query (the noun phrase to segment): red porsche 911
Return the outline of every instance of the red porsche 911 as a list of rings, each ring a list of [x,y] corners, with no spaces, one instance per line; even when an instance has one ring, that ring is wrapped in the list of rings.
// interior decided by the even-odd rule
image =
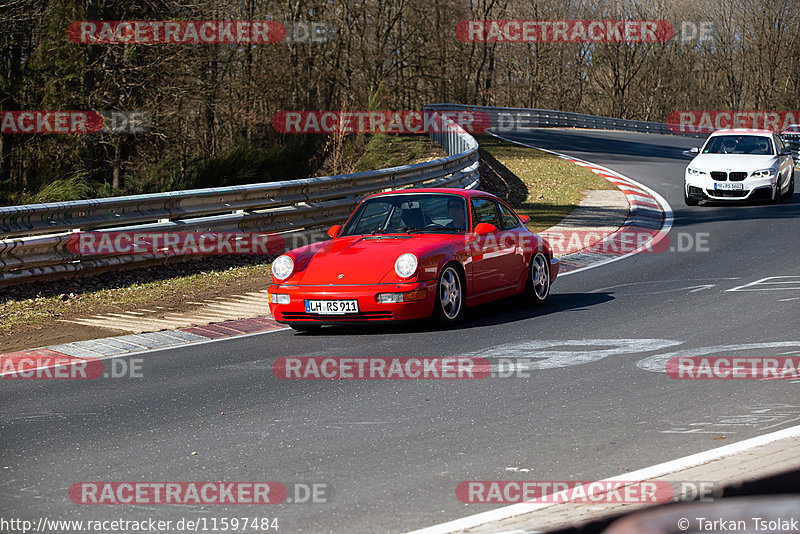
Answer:
[[[322,325],[361,322],[399,321],[435,317],[445,324],[453,324],[461,318],[466,307],[517,295],[533,304],[541,304],[547,299],[560,267],[548,243],[524,226],[528,217],[520,217],[500,199],[483,191],[444,189],[415,189],[381,193],[364,198],[343,226],[336,225],[327,230],[332,239],[292,250],[276,258],[272,265],[273,283],[269,289],[270,310],[276,320],[300,331],[314,330]]]

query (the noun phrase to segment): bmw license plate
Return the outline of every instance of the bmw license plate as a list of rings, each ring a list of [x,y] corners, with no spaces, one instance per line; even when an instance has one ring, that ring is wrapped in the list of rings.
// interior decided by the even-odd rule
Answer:
[[[731,182],[715,182],[714,187],[715,190],[743,190],[745,185],[741,183]]]
[[[354,299],[352,300],[305,300],[305,309],[306,313],[329,315],[335,315],[351,313],[358,313],[358,301]]]

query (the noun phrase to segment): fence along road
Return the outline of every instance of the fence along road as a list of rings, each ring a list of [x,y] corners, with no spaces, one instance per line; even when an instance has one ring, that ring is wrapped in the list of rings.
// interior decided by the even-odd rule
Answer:
[[[478,186],[478,145],[475,139],[449,118],[442,116],[443,130],[429,135],[445,149],[447,157],[416,164],[352,174],[228,187],[7,207],[0,208],[0,287],[34,280],[96,273],[101,271],[161,263],[184,258],[165,253],[92,255],[86,258],[66,247],[71,233],[85,231],[192,232],[240,231],[278,234],[289,247],[323,237],[325,227],[342,221],[366,194],[406,187],[448,187],[473,188]],[[602,129],[669,134],[674,133],[667,124],[613,118],[549,110],[468,106],[453,104],[431,104],[425,110],[437,111],[472,110],[486,113],[496,129],[520,129],[540,127]],[[796,150],[800,140],[786,139]]]
[[[448,117],[442,117],[444,131],[431,134],[432,139],[439,143],[448,155],[432,161],[359,173],[258,184],[76,201],[4,207],[0,208],[0,287],[38,279],[62,277],[165,262],[176,259],[175,255],[154,253],[93,255],[85,258],[66,246],[72,232],[91,231],[192,232],[242,231],[280,234],[285,244],[303,243],[324,234],[323,228],[346,218],[361,198],[372,193],[406,187],[446,187],[473,188],[478,185],[478,146],[476,140]]]

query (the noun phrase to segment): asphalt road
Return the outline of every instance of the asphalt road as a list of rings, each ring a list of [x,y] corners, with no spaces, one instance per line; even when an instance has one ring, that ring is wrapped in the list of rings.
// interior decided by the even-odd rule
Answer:
[[[656,190],[673,206],[675,219],[670,236],[673,251],[636,256],[558,279],[548,306],[529,310],[503,302],[475,309],[460,328],[441,332],[421,325],[392,329],[329,329],[316,336],[284,331],[144,354],[141,378],[82,381],[3,381],[0,390],[0,517],[13,518],[107,519],[261,517],[279,518],[280,532],[400,532],[492,509],[492,505],[466,505],[457,500],[454,488],[463,480],[592,480],[612,476],[793,425],[800,419],[800,384],[784,381],[679,381],[636,364],[647,357],[687,349],[714,355],[777,355],[800,352],[800,269],[797,250],[800,208],[797,198],[779,204],[684,207],[681,196],[682,172],[689,159],[681,154],[698,140],[633,133],[550,130],[513,134],[516,139],[605,165]],[[292,356],[435,356],[540,357],[530,376],[463,381],[282,381],[271,375],[274,358]],[[77,481],[213,481],[217,480],[328,484],[328,503],[255,506],[183,506],[77,505],[69,500],[67,489]],[[781,283],[730,290],[771,276]],[[764,344],[745,351],[744,344]]]

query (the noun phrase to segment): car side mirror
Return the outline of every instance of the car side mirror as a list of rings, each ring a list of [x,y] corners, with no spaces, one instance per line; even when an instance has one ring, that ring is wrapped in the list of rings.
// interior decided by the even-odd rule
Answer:
[[[696,147],[691,147],[688,152],[693,155],[698,155],[700,151],[700,147],[694,146]]]
[[[480,223],[476,225],[473,234],[477,236],[490,234],[498,231],[498,228],[494,225],[487,223]]]
[[[327,235],[332,238],[336,238],[339,234],[341,230],[342,226],[337,224],[330,227],[327,231]]]
[[[522,223],[525,224],[529,222],[530,221],[530,217],[526,215],[520,215],[519,217]]]
[[[782,156],[792,156],[792,153],[791,149],[787,148],[784,148],[780,150],[779,155]]]

